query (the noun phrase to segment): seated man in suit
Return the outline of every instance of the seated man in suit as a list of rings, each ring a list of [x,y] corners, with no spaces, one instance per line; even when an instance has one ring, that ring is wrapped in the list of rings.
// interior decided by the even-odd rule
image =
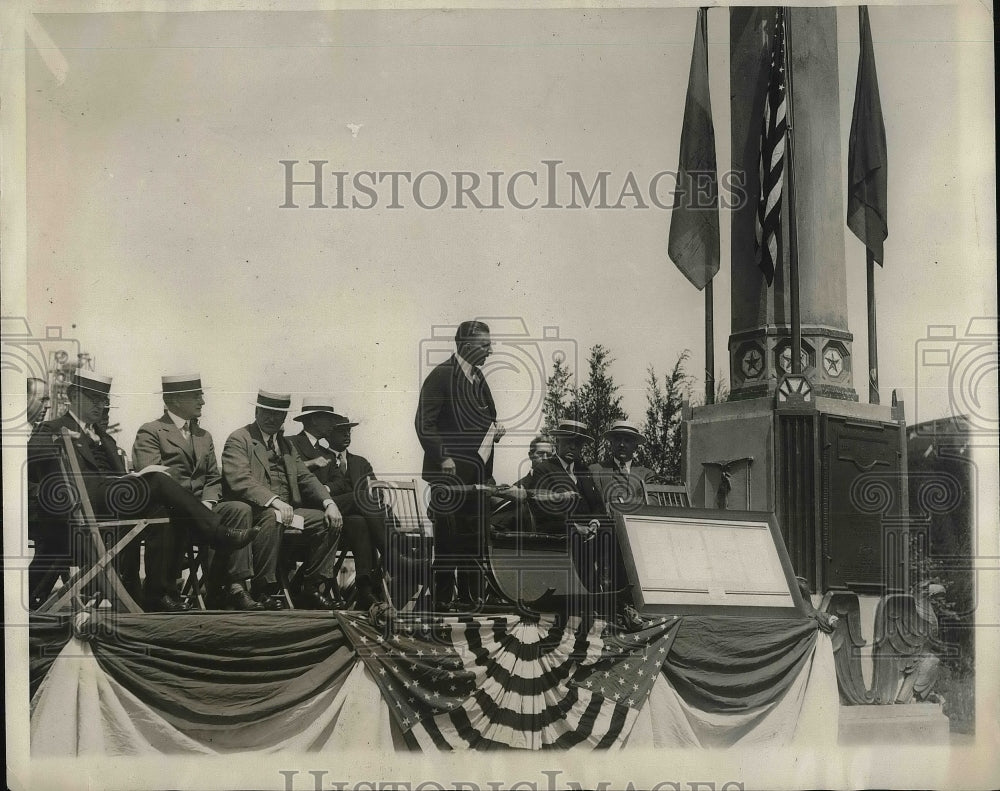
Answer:
[[[610,516],[615,510],[631,512],[645,503],[645,485],[653,481],[654,471],[635,462],[634,458],[639,445],[645,442],[645,438],[637,427],[629,421],[619,419],[603,435],[608,444],[609,456],[602,462],[591,465],[590,471],[598,486]]]
[[[205,402],[199,374],[162,377],[162,394],[165,411],[161,417],[140,427],[133,448],[133,464],[137,470],[154,463],[166,466],[178,483],[219,516],[223,523],[234,528],[247,529],[252,525],[251,507],[244,502],[221,501],[222,479],[211,434],[197,424]],[[252,557],[269,559],[272,564],[276,561],[281,534],[276,528],[260,531],[252,545],[230,552],[217,552],[210,570],[206,569],[213,599],[226,610],[262,610],[264,605],[255,601],[244,588],[244,581],[252,576]],[[166,595],[176,598],[176,584],[184,546],[176,531],[161,531],[146,541],[146,596],[151,599]]]
[[[183,526],[193,531],[196,538],[221,550],[234,550],[248,545],[259,532],[258,528],[240,529],[227,524],[166,472],[153,470],[125,475],[125,465],[116,442],[101,427],[102,416],[108,404],[112,379],[90,371],[77,370],[67,390],[70,409],[60,418],[43,423],[28,442],[29,474],[38,485],[40,507],[54,517],[66,517],[66,505],[51,494],[62,486],[63,475],[59,463],[63,429],[70,432],[73,449],[80,467],[86,492],[98,519],[125,519],[156,515],[164,508],[171,518],[171,526],[154,526],[149,533]],[[162,596],[147,604],[156,609],[176,612],[187,608],[167,591]],[[65,552],[69,555],[70,537],[64,527],[61,534]]]
[[[44,419],[50,403],[50,399],[47,382],[39,378],[29,377],[27,381],[27,409],[26,418],[33,432]]]
[[[365,612],[376,600],[373,585],[373,574],[379,554],[384,557],[386,544],[384,515],[368,494],[368,481],[376,478],[368,459],[348,452],[352,428],[359,424],[333,410],[331,399],[304,398],[301,413],[293,419],[303,424],[303,432],[288,438],[305,463],[330,493],[344,519],[344,536],[354,556],[358,597],[356,607]]]
[[[532,466],[527,474],[514,483],[509,489],[502,488],[497,491],[492,503],[494,507],[491,523],[497,530],[506,531],[535,532],[537,528],[527,501],[527,492],[536,488],[536,480],[539,468],[542,463],[554,458],[556,454],[554,438],[541,433],[533,438],[529,444],[528,458]],[[563,533],[563,528],[560,524],[559,533]]]
[[[568,532],[573,561],[580,579],[591,592],[610,592],[619,589],[625,582],[624,570],[608,513],[595,480],[582,457],[583,448],[594,439],[586,433],[587,425],[576,420],[561,420],[557,429],[551,432],[556,442],[556,457],[539,463],[532,475],[532,486],[526,497],[539,532]]]
[[[236,499],[251,505],[255,527],[291,527],[295,516],[302,518],[308,553],[298,605],[313,609],[331,609],[335,604],[319,587],[331,577],[343,519],[334,500],[283,435],[282,427],[291,403],[291,394],[275,394],[262,390],[258,393],[254,422],[233,432],[226,441],[222,455],[223,494],[226,499]],[[255,596],[272,598],[280,591],[274,565],[255,567],[252,586]]]

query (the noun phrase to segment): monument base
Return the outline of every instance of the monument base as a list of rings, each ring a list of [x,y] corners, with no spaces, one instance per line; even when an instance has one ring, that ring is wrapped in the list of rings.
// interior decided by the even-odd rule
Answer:
[[[937,703],[913,703],[892,705],[857,705],[840,707],[838,737],[839,744],[843,746],[879,744],[890,743],[904,745],[914,744],[933,745],[948,745],[950,740],[949,721]]]

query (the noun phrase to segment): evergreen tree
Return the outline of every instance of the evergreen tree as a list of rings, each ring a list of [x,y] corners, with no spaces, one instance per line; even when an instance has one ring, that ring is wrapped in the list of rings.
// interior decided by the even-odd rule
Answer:
[[[590,433],[596,440],[585,449],[584,456],[592,461],[599,460],[603,433],[609,429],[614,421],[629,417],[621,406],[622,397],[609,369],[614,360],[610,355],[610,350],[597,343],[591,349],[588,364],[589,368],[587,381],[574,391],[574,397],[569,414],[587,425]]]
[[[669,374],[664,375],[662,386],[652,365],[648,369],[646,418],[642,429],[647,441],[638,449],[638,462],[653,470],[659,479],[671,483],[680,482],[682,475],[682,439],[681,428],[682,406],[685,399],[690,398],[691,378],[684,368],[691,353],[687,350],[681,353]]]
[[[561,358],[555,358],[553,365],[553,370],[546,382],[546,394],[543,404],[543,431],[547,433],[556,428],[560,419],[568,417],[567,412],[574,394],[574,389],[571,384],[572,374]]]

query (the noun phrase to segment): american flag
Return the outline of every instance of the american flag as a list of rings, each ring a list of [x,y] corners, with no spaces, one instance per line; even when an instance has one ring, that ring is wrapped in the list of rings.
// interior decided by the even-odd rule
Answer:
[[[362,616],[339,612],[337,618],[381,690],[398,726],[426,750],[450,750],[510,748],[531,749],[580,747],[598,750],[623,744],[665,661],[681,619],[661,619],[636,632],[617,632],[598,619],[587,622],[571,617],[562,624],[551,618],[533,620],[516,616],[429,618],[399,616],[391,631],[374,627]]]
[[[758,265],[771,286],[779,259],[780,217],[783,184],[787,126],[786,115],[787,105],[786,76],[785,29],[784,9],[778,8],[776,13],[760,143],[760,193],[757,211],[755,249]]]

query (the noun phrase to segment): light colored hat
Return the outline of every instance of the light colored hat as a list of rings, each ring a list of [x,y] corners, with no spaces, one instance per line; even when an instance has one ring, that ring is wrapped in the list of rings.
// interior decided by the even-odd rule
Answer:
[[[281,411],[286,412],[290,409],[291,401],[291,395],[287,393],[273,393],[261,389],[258,393],[257,400],[255,406],[275,411]]]
[[[109,396],[111,391],[112,377],[104,376],[95,372],[81,369],[77,369],[73,374],[71,384],[76,387],[98,393],[102,395]]]
[[[304,397],[302,401],[301,413],[292,419],[301,422],[302,419],[311,415],[322,414],[336,414],[335,409],[332,405],[333,399],[327,396],[321,396],[317,397]]]
[[[161,393],[166,394],[173,394],[203,391],[200,374],[192,373],[193,374],[174,375],[161,377],[162,389]]]
[[[579,436],[584,438],[588,441],[592,441],[595,439],[587,433],[588,426],[582,422],[573,420],[564,419],[560,420],[557,428],[549,432],[553,436],[557,437],[562,436]]]
[[[618,420],[602,435],[606,438],[615,434],[631,436],[637,439],[641,442],[645,442],[646,439],[637,426],[631,422],[626,420]]]

